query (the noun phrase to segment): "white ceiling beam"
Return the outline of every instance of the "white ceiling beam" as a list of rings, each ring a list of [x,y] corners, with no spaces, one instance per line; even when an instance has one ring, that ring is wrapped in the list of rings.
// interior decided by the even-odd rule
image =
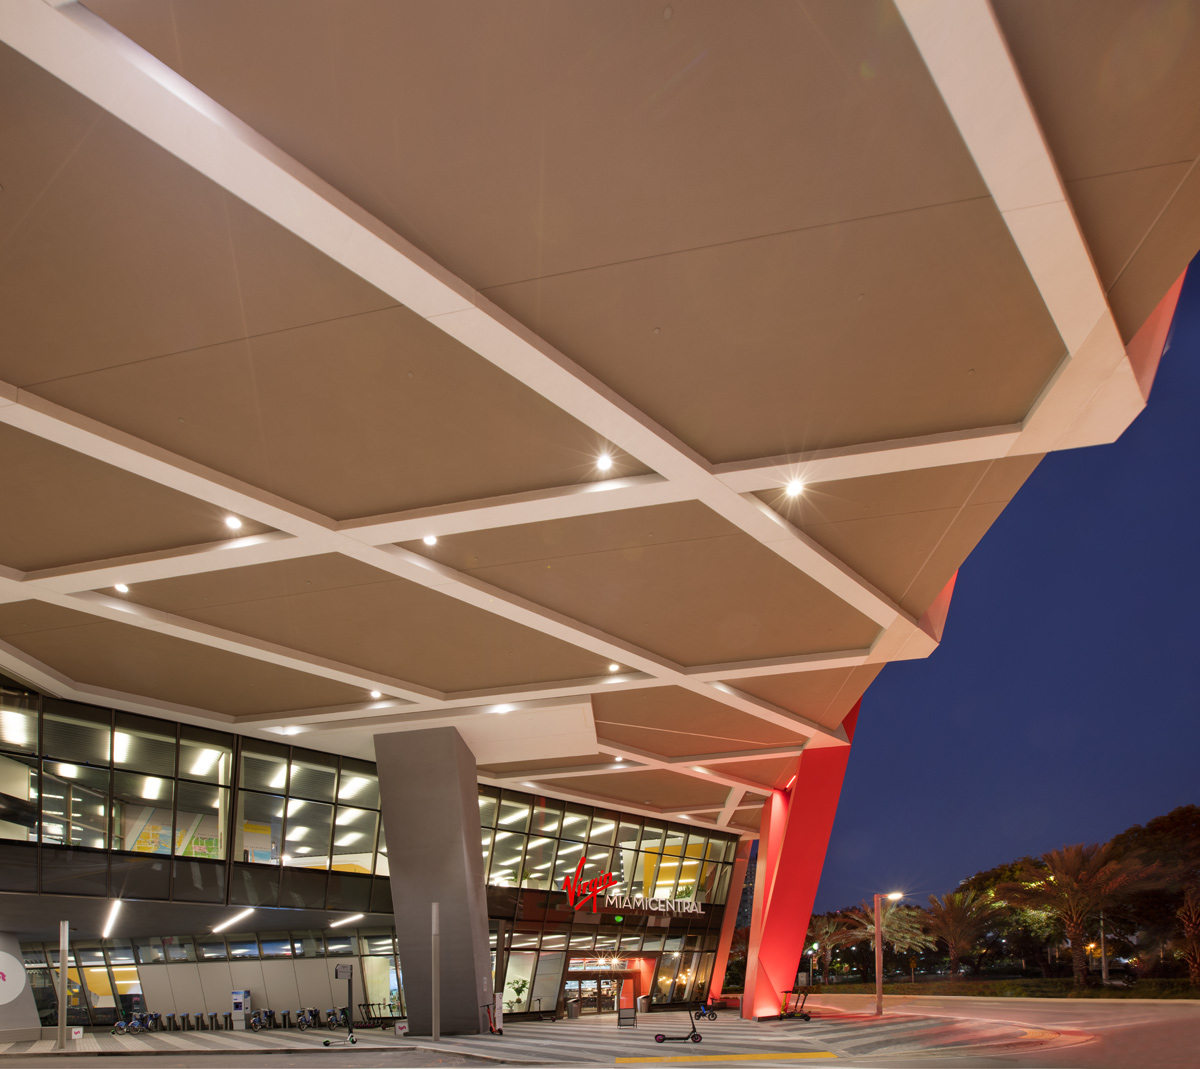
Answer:
[[[897,0],[897,7],[1019,251],[1066,348],[1066,358],[1025,419],[1014,452],[1031,453],[1113,441],[1145,405],[1084,237],[1075,216],[1052,154],[992,8],[986,0]]]
[[[737,810],[740,806],[745,796],[745,792],[737,788],[731,788],[725,804],[721,809],[717,818],[719,824],[726,825],[732,820]]]

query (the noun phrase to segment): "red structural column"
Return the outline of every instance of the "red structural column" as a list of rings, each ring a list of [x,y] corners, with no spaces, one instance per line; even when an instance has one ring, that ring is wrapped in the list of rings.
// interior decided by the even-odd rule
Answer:
[[[808,748],[801,755],[790,788],[774,791],[762,811],[753,910],[741,1016],[751,1018],[779,1015],[784,991],[791,990],[803,952],[804,944],[851,746]],[[842,724],[849,741],[853,739],[860,703],[856,704]]]
[[[745,881],[745,876],[752,843],[749,838],[739,842],[734,861],[714,967],[709,987],[709,996],[715,1000],[721,997],[723,984],[733,937],[736,926],[736,919]]]

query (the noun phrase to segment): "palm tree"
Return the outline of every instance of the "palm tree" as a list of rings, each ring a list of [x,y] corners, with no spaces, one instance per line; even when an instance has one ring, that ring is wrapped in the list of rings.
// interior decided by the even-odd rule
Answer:
[[[980,895],[974,890],[947,893],[940,898],[934,895],[929,896],[930,905],[926,915],[925,926],[928,933],[946,944],[950,961],[950,976],[958,976],[960,954],[975,945],[988,929],[998,908],[996,902],[988,896]]]
[[[849,934],[851,926],[847,917],[839,913],[822,914],[811,917],[807,939],[817,945],[822,966],[823,983],[829,984],[829,970],[833,950],[850,944]]]
[[[1177,916],[1181,924],[1183,932],[1181,951],[1188,967],[1189,981],[1192,985],[1200,985],[1200,887],[1193,885],[1187,888],[1183,902],[1177,911]]]
[[[884,901],[881,905],[881,933],[884,944],[889,944],[899,953],[914,949],[929,949],[936,945],[935,940],[926,935],[922,925],[923,911],[891,901]],[[864,901],[860,906],[845,912],[848,923],[846,941],[848,945],[867,941],[873,950],[875,943],[875,924],[872,904]]]
[[[1047,852],[1035,861],[1026,861],[1013,881],[1000,884],[996,889],[997,896],[1008,904],[1047,912],[1061,920],[1071,945],[1075,985],[1082,986],[1086,983],[1087,969],[1085,934],[1087,927],[1100,910],[1110,906],[1122,895],[1149,885],[1158,872],[1158,864],[1145,865],[1137,854],[1120,856],[1112,843],[1086,845],[1076,844]]]

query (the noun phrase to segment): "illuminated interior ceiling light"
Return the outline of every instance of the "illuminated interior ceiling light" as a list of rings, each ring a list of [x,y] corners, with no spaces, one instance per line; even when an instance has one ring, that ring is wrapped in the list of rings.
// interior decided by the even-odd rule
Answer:
[[[512,836],[515,833],[504,831],[499,831],[495,834],[494,838],[496,842],[500,842],[501,840]]]
[[[366,778],[354,776],[341,785],[338,795],[339,800],[347,798],[354,798],[369,782]]]
[[[247,908],[221,924],[211,929],[214,934],[223,931],[242,920],[247,918],[255,912],[254,908]]]
[[[291,862],[292,858],[289,854],[285,853],[281,855],[282,861],[285,865]]]
[[[513,711],[515,706],[508,704],[501,704],[493,707],[490,711],[496,714],[504,714]]]
[[[338,813],[335,822],[336,825],[341,826],[355,821],[365,813],[363,809],[349,808],[342,808]]]
[[[148,800],[157,800],[160,796],[164,781],[160,778],[147,776],[142,787],[141,797]]]
[[[437,544],[438,540],[437,536],[432,534],[428,534],[424,536],[422,540],[425,545],[430,546]]]
[[[226,526],[232,530],[236,530],[242,528],[242,520],[235,516],[231,515],[226,517],[224,521]]]
[[[302,839],[307,836],[311,829],[306,826],[297,826],[295,827],[289,827],[285,839],[289,841],[294,841]]]
[[[72,764],[60,764],[57,767],[58,775],[65,778],[73,779],[78,777],[79,771],[78,767]]]
[[[124,594],[129,592],[129,588],[126,584],[122,583],[118,583],[114,585],[114,589],[118,592]]]
[[[304,800],[298,799],[290,799],[287,804],[286,809],[287,816],[291,817],[306,804]]]
[[[610,454],[606,452],[600,454],[596,460],[596,467],[601,471],[607,471],[611,469],[613,465],[613,460]]]
[[[300,854],[306,854],[312,852],[312,847],[303,845],[302,846],[296,847],[294,852]]]
[[[275,776],[269,783],[270,789],[279,789],[283,788],[286,781],[288,769],[287,764],[281,764]]]
[[[615,826],[612,822],[601,826],[594,826],[592,830],[593,835],[606,833],[612,830]]]
[[[212,749],[205,749],[200,752],[192,766],[190,771],[190,775],[203,777],[208,775],[212,770],[217,761],[220,756],[220,752]]]
[[[374,700],[378,700],[382,698],[382,692],[378,690],[372,690],[370,693],[370,697]]]
[[[121,908],[122,903],[120,899],[115,899],[112,904],[104,927],[102,931],[102,938],[109,939],[118,914]]]
[[[522,808],[516,812],[500,819],[500,824],[512,824],[526,817],[530,811],[528,808]]]
[[[620,665],[616,663],[610,663],[608,666],[608,672],[613,673],[620,671]]]
[[[0,737],[11,745],[22,746],[28,745],[30,740],[28,719],[24,715],[13,710],[0,710]]]
[[[124,763],[128,760],[131,738],[126,732],[116,731],[113,737],[113,755],[115,763]]]
[[[354,831],[347,833],[334,842],[336,847],[343,848],[352,845],[359,840],[363,838],[363,833]]]
[[[792,479],[786,484],[785,491],[786,495],[793,498],[799,496],[802,492],[804,488],[804,484],[802,480],[798,479]]]

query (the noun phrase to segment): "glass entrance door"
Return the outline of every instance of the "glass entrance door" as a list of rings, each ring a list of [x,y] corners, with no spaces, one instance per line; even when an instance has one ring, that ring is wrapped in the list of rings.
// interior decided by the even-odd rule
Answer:
[[[598,1012],[615,1012],[618,994],[618,980],[603,978],[599,980],[598,1001]]]

